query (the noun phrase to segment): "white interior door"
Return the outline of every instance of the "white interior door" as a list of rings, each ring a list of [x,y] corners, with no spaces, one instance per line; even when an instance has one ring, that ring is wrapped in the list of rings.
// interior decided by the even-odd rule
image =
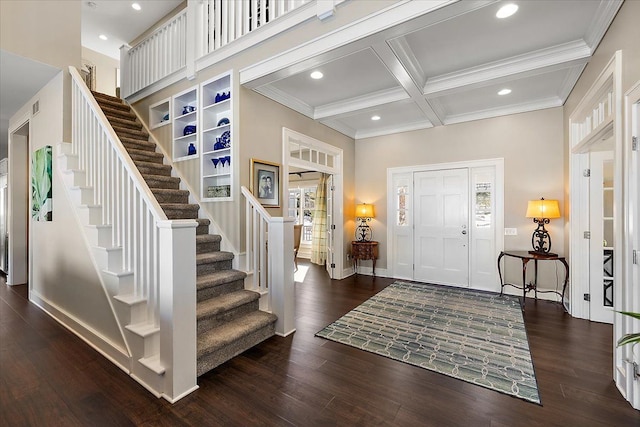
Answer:
[[[590,320],[607,323],[613,323],[614,295],[614,285],[616,281],[613,273],[614,267],[614,257],[620,254],[614,254],[613,218],[613,151],[590,152],[590,203],[589,211],[590,233],[590,304]]]
[[[414,174],[414,217],[415,221],[414,244],[414,278],[419,281],[463,287],[469,287],[469,200],[468,168],[419,172]]]
[[[326,182],[326,195],[327,199],[326,203],[327,215],[327,256],[326,269],[331,279],[334,278],[335,261],[334,258],[334,232],[336,227],[334,222],[333,207],[334,195],[333,176],[329,175]]]

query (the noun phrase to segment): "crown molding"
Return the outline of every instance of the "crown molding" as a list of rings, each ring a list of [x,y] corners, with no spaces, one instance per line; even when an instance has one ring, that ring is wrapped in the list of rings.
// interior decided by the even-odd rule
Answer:
[[[343,101],[323,105],[315,108],[313,116],[314,119],[321,119],[359,111],[402,100],[409,99],[409,96],[402,87],[396,87],[394,88],[381,90],[365,95],[348,99]]]
[[[528,103],[518,104],[510,106],[477,111],[472,113],[447,116],[444,120],[445,125],[453,124],[477,120],[509,115],[556,107],[559,107],[563,105],[563,100],[557,97],[553,97]]]
[[[571,67],[567,72],[558,92],[558,96],[562,101],[563,104],[573,89],[578,80],[586,66],[587,62]]]
[[[324,119],[319,122],[355,140],[356,130],[345,124],[335,119]]]
[[[587,32],[584,37],[586,44],[591,48],[591,53],[595,52],[595,50],[604,36],[606,32],[621,6],[624,0],[601,0],[597,10]]]
[[[423,91],[429,97],[442,95],[446,92],[472,85],[480,84],[497,79],[557,65],[577,60],[583,60],[590,57],[591,51],[588,45],[582,39],[548,48],[542,49],[522,55],[518,55],[507,59],[465,69],[458,72],[441,75],[428,79]]]
[[[422,122],[411,123],[403,125],[397,126],[390,126],[382,128],[366,131],[357,131],[354,138],[356,140],[373,137],[393,134],[423,129],[432,128],[433,124],[426,120]]]

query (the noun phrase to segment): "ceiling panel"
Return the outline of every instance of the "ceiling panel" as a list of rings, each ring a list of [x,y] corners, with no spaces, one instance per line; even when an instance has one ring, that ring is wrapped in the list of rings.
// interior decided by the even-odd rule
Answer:
[[[309,70],[291,76],[276,82],[272,85],[278,90],[298,99],[311,107],[315,107],[336,102],[345,99],[359,97],[370,93],[393,88],[399,86],[397,81],[380,60],[372,49],[365,49],[329,62]],[[310,77],[311,71],[321,71],[324,75],[323,79],[315,80]]]
[[[514,107],[522,107],[528,104],[533,105],[554,100],[561,105],[564,101],[559,97],[568,77],[569,79],[570,70],[560,70],[552,72],[545,73],[503,83],[498,83],[434,98],[440,105],[446,117],[469,114],[489,110],[504,110]],[[498,91],[505,88],[512,89],[511,93],[507,95],[498,95]]]
[[[516,14],[506,19],[499,19],[495,17],[496,12],[505,2],[496,3],[405,35],[405,39],[414,56],[427,77],[437,76],[545,48],[581,39],[584,37],[599,5],[597,1],[538,1],[518,1],[519,8]]]

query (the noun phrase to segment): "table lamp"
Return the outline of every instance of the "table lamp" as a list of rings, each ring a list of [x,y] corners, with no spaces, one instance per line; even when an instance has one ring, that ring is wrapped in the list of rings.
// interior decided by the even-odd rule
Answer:
[[[359,242],[367,242],[371,241],[372,237],[372,233],[371,229],[367,223],[373,218],[375,217],[373,205],[364,203],[356,205],[356,219],[360,221],[360,224],[357,226],[355,234],[356,240]]]
[[[558,255],[550,252],[551,246],[551,237],[545,228],[545,224],[549,224],[550,219],[559,218],[560,216],[559,204],[557,200],[546,200],[542,198],[539,200],[533,200],[528,202],[528,206],[526,214],[526,218],[533,218],[533,222],[538,225],[532,236],[532,245],[533,249],[528,253],[552,256]]]

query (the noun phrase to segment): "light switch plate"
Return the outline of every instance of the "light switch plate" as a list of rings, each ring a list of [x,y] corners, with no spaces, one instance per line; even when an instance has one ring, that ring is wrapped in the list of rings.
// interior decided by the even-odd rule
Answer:
[[[507,236],[515,236],[519,233],[517,233],[517,228],[505,228],[504,231],[504,235]]]

